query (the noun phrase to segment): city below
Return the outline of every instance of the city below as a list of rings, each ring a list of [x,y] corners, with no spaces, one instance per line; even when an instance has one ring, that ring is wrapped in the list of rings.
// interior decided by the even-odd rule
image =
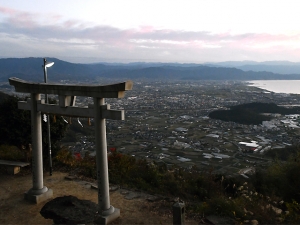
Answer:
[[[128,91],[124,99],[106,99],[106,103],[110,104],[111,109],[125,109],[125,121],[107,120],[107,133],[108,151],[113,150],[136,157],[154,161],[159,164],[164,164],[170,167],[175,164],[188,169],[194,166],[198,168],[212,168],[214,172],[234,176],[242,176],[246,178],[253,173],[257,167],[265,167],[273,160],[267,153],[276,149],[294,145],[299,143],[299,136],[298,115],[269,114],[273,118],[269,121],[264,121],[258,125],[248,125],[212,119],[208,117],[209,113],[216,110],[227,109],[231,106],[253,102],[272,103],[291,107],[298,104],[300,100],[299,94],[280,94],[266,91],[252,86],[248,86],[248,82],[232,81],[169,81],[139,80],[134,82],[134,87],[132,91]],[[63,141],[63,145],[67,146],[74,155],[95,155],[95,148],[93,126],[89,126],[86,118],[79,119],[80,123],[77,123],[77,118],[72,118],[73,122],[70,128],[76,126],[76,135],[71,137],[70,132]],[[76,106],[86,106],[93,103],[92,99],[78,96],[76,100]],[[13,88],[2,85],[1,91],[11,94],[15,94]],[[100,80],[99,83],[114,83],[113,80]],[[69,81],[60,81],[64,84]]]

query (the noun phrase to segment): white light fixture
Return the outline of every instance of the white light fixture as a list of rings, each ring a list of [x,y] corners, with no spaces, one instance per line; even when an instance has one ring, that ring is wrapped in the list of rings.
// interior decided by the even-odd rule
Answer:
[[[46,62],[45,67],[49,68],[50,67],[55,64],[53,63],[55,62]]]

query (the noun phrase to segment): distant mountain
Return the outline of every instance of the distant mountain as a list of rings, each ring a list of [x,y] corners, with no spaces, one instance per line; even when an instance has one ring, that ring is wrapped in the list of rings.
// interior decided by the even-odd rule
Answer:
[[[210,66],[227,67],[237,67],[247,65],[255,65],[259,64],[259,62],[251,61],[227,61],[223,62],[219,62],[215,63],[210,62],[204,64]]]
[[[244,71],[253,71],[258,72],[258,71],[262,72],[264,71],[271,72],[279,74],[300,74],[300,64],[299,62],[279,61],[267,61],[263,62],[247,61],[226,61],[228,62],[212,63],[207,63],[204,65],[223,67],[228,67],[240,69]]]
[[[2,81],[14,76],[23,79],[33,81],[44,82],[44,74],[42,64],[43,66],[43,58],[9,58],[7,59],[0,59],[0,78]],[[84,64],[75,64],[67,62],[54,58],[47,58],[47,60],[56,63],[50,68],[48,68],[49,77],[49,81],[55,81],[63,79],[75,79],[81,78],[85,76],[89,76],[93,74],[92,68]]]
[[[61,80],[80,81],[92,81],[99,77],[130,79],[137,79],[141,78],[152,79],[163,79],[194,80],[257,80],[282,79],[300,79],[300,72],[296,74],[283,75],[275,72],[259,71],[245,71],[238,68],[234,68],[224,65],[234,65],[234,62],[225,62],[218,65],[185,64],[173,63],[145,63],[141,62],[124,64],[118,63],[100,63],[86,64],[70,63],[54,58],[47,58],[47,60],[55,63],[52,67],[48,68],[48,82],[56,82]],[[43,67],[43,58],[9,58],[7,59],[0,59],[0,81],[7,81],[9,77],[17,77],[28,81],[43,82],[44,80]],[[245,68],[247,65],[241,65],[240,62],[235,64]],[[248,66],[260,66],[260,64],[256,65],[248,65]],[[248,60],[243,63],[250,63]]]
[[[300,74],[300,64],[298,65],[248,65],[237,67],[235,67],[244,71],[266,71],[281,74]]]

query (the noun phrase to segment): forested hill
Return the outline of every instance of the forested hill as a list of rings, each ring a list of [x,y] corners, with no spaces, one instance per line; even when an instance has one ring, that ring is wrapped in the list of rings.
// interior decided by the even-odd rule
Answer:
[[[244,71],[236,68],[222,67],[217,67],[198,64],[157,63],[140,63],[118,64],[96,63],[98,64],[81,64],[71,63],[54,58],[47,58],[47,60],[56,63],[50,68],[48,68],[48,76],[49,82],[55,82],[61,80],[77,80],[75,81],[93,80],[98,77],[118,78],[127,79],[147,78],[148,79],[165,79],[188,80],[257,80],[280,79],[284,80],[293,79],[300,79],[300,74],[283,75],[270,72],[262,72]],[[9,58],[7,59],[0,59],[0,81],[7,81],[9,77],[16,77],[30,81],[43,82],[43,58]]]
[[[274,103],[270,103],[252,102],[254,103],[250,103],[233,106],[230,107],[231,110],[247,110],[252,111],[258,113],[277,113],[285,115],[290,114],[299,114],[300,112],[300,107],[288,108],[280,106],[278,106]]]
[[[271,119],[271,117],[266,115],[262,115],[262,113],[277,113],[285,115],[290,114],[300,114],[300,107],[291,108],[287,108],[278,106],[274,103],[264,103],[254,102],[256,103],[251,103],[239,105],[234,106],[230,107],[230,110],[218,110],[214,111],[209,114],[209,117],[213,119],[217,119],[225,121],[230,121],[243,124],[255,124],[257,125],[262,123],[262,121],[266,121]]]

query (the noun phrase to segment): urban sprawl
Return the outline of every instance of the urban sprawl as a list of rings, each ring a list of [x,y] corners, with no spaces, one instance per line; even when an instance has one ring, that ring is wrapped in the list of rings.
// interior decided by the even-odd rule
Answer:
[[[300,143],[299,137],[300,127],[298,119],[299,115],[287,115],[273,114],[271,121],[265,121],[259,125],[245,125],[232,122],[226,122],[209,118],[208,114],[215,110],[226,109],[230,106],[253,102],[274,103],[281,106],[292,107],[298,104],[300,100],[300,96],[295,94],[286,94],[270,92],[250,86],[246,82],[232,81],[159,81],[141,80],[134,82],[133,90],[126,92],[125,98],[119,99],[106,99],[106,103],[110,104],[111,109],[125,109],[125,121],[119,121],[107,120],[107,135],[108,151],[116,150],[121,153],[131,155],[137,158],[147,159],[168,166],[177,165],[184,168],[198,167],[199,169],[208,167],[213,168],[214,172],[232,175],[240,175],[246,178],[258,167],[266,167],[273,159],[266,156],[266,152]],[[83,157],[87,155],[95,155],[94,135],[84,135],[79,133],[76,143],[65,143],[73,154],[79,153]],[[77,96],[76,106],[86,106],[93,103],[93,99]],[[80,119],[83,127],[88,126],[84,119]]]

